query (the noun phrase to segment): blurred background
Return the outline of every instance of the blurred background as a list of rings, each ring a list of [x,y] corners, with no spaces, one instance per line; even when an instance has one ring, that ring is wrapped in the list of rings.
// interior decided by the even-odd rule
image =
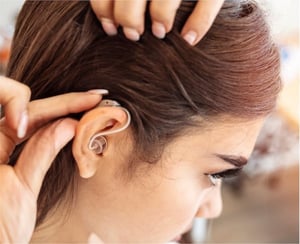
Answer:
[[[270,116],[258,139],[257,143],[249,164],[243,174],[233,179],[226,181],[223,188],[224,210],[220,218],[210,221],[203,219],[196,219],[192,230],[184,236],[182,243],[299,243],[299,92],[300,70],[299,21],[299,0],[259,0],[267,14],[274,38],[280,48],[282,64],[282,78],[284,85],[279,101],[277,110]],[[9,54],[11,39],[13,35],[15,19],[22,4],[23,0],[0,0],[0,74],[4,74]]]
[[[212,222],[206,240],[213,243],[299,243],[299,92],[300,70],[299,21],[300,10],[298,0],[262,0],[259,1],[266,11],[273,35],[280,48],[282,65],[281,74],[284,85],[279,101],[277,110],[266,123],[259,137],[250,162],[244,174],[230,182],[226,182],[223,189],[224,211],[220,218]]]

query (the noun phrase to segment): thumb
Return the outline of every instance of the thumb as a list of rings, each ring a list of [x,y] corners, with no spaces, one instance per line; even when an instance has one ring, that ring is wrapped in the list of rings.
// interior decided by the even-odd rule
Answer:
[[[70,119],[63,119],[55,122],[41,129],[29,140],[21,154],[15,166],[15,170],[16,174],[22,183],[30,189],[36,198],[37,198],[44,178],[52,162],[61,149],[74,137],[77,121]]]

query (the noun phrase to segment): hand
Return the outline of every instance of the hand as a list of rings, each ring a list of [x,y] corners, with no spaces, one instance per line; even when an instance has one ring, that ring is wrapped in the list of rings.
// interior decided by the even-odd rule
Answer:
[[[74,137],[77,121],[67,118],[48,123],[59,117],[72,113],[80,112],[91,108],[98,104],[102,98],[99,91],[92,93],[72,93],[35,101],[29,103],[30,91],[28,87],[10,79],[4,77],[0,77],[0,101],[5,110],[5,118],[1,119],[0,124],[0,216],[0,243],[18,243],[16,242],[28,243],[34,230],[37,209],[36,202],[43,179],[47,171],[58,152]],[[14,167],[7,165],[8,158],[13,150],[15,145],[23,140],[17,137],[16,132],[23,113],[27,114],[23,124],[23,132],[28,128],[25,138],[34,133],[27,143]],[[38,131],[36,127],[41,127]]]
[[[92,8],[100,21],[101,21],[103,28],[108,35],[113,35],[117,34],[116,25],[122,25],[124,33],[127,38],[135,41],[139,40],[140,36],[144,30],[144,16],[147,0],[90,0]],[[197,4],[193,12],[188,19],[183,28],[181,34],[186,41],[192,45],[197,44],[205,34],[211,26],[222,5],[225,0],[200,0]],[[181,0],[152,0],[150,4],[150,13],[152,20],[152,31],[155,36],[162,39],[172,28],[177,9],[180,6]]]
[[[76,121],[69,119],[64,119],[55,122],[39,130],[29,141],[26,145],[14,167],[4,164],[0,165],[0,243],[29,243],[35,226],[37,207],[37,199],[43,179],[51,163],[60,150],[74,135]]]

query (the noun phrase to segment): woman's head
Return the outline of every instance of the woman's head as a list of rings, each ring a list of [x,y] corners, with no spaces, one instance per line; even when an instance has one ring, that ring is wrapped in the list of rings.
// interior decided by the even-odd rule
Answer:
[[[45,179],[39,199],[38,225],[43,220],[49,211],[60,205],[74,193],[76,208],[83,211],[83,205],[89,204],[89,213],[105,220],[107,227],[121,225],[126,218],[133,222],[127,225],[133,240],[145,240],[144,233],[152,233],[153,241],[163,240],[182,230],[197,212],[203,217],[211,217],[219,211],[219,190],[212,189],[206,175],[230,168],[239,156],[249,157],[263,120],[274,108],[277,95],[280,89],[278,52],[272,41],[262,12],[252,1],[226,1],[209,32],[196,47],[189,46],[180,36],[180,29],[193,8],[194,3],[184,1],[177,12],[174,29],[161,41],[152,36],[148,17],[146,31],[139,42],[130,42],[121,33],[112,37],[106,36],[87,2],[71,2],[67,4],[57,1],[25,2],[18,20],[7,75],[30,86],[32,93],[32,99],[36,99],[71,92],[102,88],[110,90],[107,98],[115,100],[130,111],[132,121],[129,130],[108,137],[108,149],[103,155],[98,156],[87,150],[88,141],[95,133],[119,127],[126,122],[126,114],[121,109],[113,107],[97,107],[83,115],[73,115],[80,120],[73,146],[69,144],[56,158]],[[90,169],[93,177],[86,180],[77,178],[76,162],[82,176]],[[112,234],[107,230],[103,235],[109,239]],[[215,200],[216,210],[211,206],[211,199]],[[126,234],[120,231],[124,241],[128,239]],[[90,220],[92,230],[97,224]],[[162,223],[154,225],[160,218]],[[18,157],[16,152],[11,159]]]

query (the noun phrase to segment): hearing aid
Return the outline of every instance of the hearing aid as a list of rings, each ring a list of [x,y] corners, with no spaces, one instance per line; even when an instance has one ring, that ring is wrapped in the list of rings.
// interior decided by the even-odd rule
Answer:
[[[127,116],[127,120],[125,124],[120,128],[118,128],[114,130],[104,132],[100,132],[91,137],[91,138],[88,145],[88,149],[94,152],[95,154],[100,155],[103,153],[106,148],[107,148],[108,144],[107,140],[105,136],[113,134],[118,133],[125,130],[130,124],[131,120],[131,116],[128,110],[121,106],[117,101],[108,99],[104,99],[99,103],[98,107],[103,107],[107,106],[116,107],[120,107],[125,112]]]

